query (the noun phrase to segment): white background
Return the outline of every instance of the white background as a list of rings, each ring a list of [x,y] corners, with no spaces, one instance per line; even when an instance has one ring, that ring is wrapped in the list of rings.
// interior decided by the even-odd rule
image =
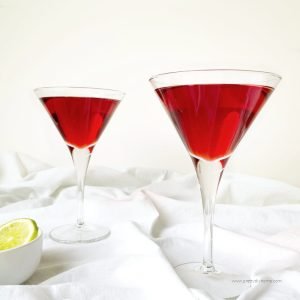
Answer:
[[[15,151],[25,153],[54,165],[70,165],[71,161],[67,149],[43,108],[33,94],[32,89],[40,86],[63,85],[77,85],[119,89],[128,93],[119,107],[94,151],[91,164],[122,168],[137,166],[165,168],[186,172],[193,171],[192,164],[178,136],[163,110],[148,81],[151,75],[167,71],[213,67],[257,69],[279,73],[284,78],[251,129],[238,148],[228,167],[234,171],[279,179],[299,186],[300,154],[299,116],[300,108],[299,96],[300,38],[300,2],[296,0],[251,0],[246,1],[234,0],[150,0],[103,1],[47,0],[0,0],[0,152]]]

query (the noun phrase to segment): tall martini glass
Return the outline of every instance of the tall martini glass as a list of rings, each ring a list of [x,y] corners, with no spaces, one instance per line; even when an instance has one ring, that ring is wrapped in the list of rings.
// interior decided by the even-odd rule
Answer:
[[[178,272],[186,276],[196,276],[199,280],[199,286],[206,288],[211,285],[220,297],[223,287],[219,288],[221,282],[233,284],[231,280],[215,266],[213,259],[213,216],[217,191],[226,164],[237,146],[281,79],[278,75],[272,73],[256,71],[224,69],[226,70],[199,70],[174,72],[162,74],[152,77],[150,81],[179,134],[194,164],[200,186],[203,212],[203,261],[198,263],[188,263],[177,267]],[[216,286],[210,282],[215,279]]]

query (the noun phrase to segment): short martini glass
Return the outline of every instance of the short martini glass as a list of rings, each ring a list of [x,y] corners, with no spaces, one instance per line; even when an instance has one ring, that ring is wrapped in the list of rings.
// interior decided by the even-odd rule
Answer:
[[[174,72],[162,74],[152,77],[150,81],[179,134],[194,164],[201,190],[203,215],[203,261],[183,264],[177,267],[177,272],[189,281],[196,282],[197,287],[212,291],[218,296],[225,298],[234,296],[238,293],[233,286],[232,278],[237,277],[222,272],[222,268],[216,267],[213,260],[213,216],[217,191],[225,166],[237,146],[261,109],[279,82],[281,77],[275,74],[267,72],[242,70],[199,70]],[[242,287],[236,285],[237,290]]]
[[[84,212],[84,191],[86,174],[91,155],[98,140],[124,95],[122,92],[108,89],[72,87],[47,87],[35,89],[35,93],[49,114],[68,147],[72,157],[77,176],[78,186],[78,212],[76,225],[63,225],[53,229],[50,233],[50,237],[57,242],[66,243],[86,243],[98,241],[107,237],[110,232],[108,228],[85,223]]]

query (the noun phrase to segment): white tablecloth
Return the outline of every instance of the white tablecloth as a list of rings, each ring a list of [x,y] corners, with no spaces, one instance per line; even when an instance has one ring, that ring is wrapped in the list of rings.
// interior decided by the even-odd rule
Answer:
[[[38,269],[24,286],[0,286],[0,299],[45,300],[71,299],[108,300],[139,300],[148,299],[163,300],[216,299],[213,295],[191,288],[182,282],[172,267],[181,263],[201,260],[202,226],[202,218],[198,185],[194,174],[184,175],[164,170],[135,168],[119,171],[101,167],[91,167],[88,173],[86,192],[86,219],[92,223],[110,226],[112,233],[109,238],[97,243],[82,245],[62,245],[49,240],[47,234],[51,228],[57,225],[74,222],[77,209],[75,178],[73,168],[54,168],[22,155],[8,153],[0,156],[0,224],[13,218],[26,217],[34,218],[45,233],[43,256]],[[224,266],[230,271],[243,274],[258,282],[240,296],[238,300],[253,299],[300,299],[300,189],[277,181],[235,174],[225,174],[220,188],[215,217],[215,262]]]

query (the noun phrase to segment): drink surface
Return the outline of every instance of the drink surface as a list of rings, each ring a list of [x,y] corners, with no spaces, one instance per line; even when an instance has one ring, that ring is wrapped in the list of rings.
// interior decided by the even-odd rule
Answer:
[[[119,101],[110,99],[82,97],[46,97],[41,99],[43,103],[61,134],[67,144],[73,147],[80,148],[88,147],[95,144],[105,127],[114,111],[119,103]]]
[[[166,87],[155,89],[165,107],[182,139],[191,155],[207,160],[214,160],[229,156],[242,138],[267,99],[273,90],[273,88],[262,86],[235,84],[197,84],[193,85],[187,85]]]

